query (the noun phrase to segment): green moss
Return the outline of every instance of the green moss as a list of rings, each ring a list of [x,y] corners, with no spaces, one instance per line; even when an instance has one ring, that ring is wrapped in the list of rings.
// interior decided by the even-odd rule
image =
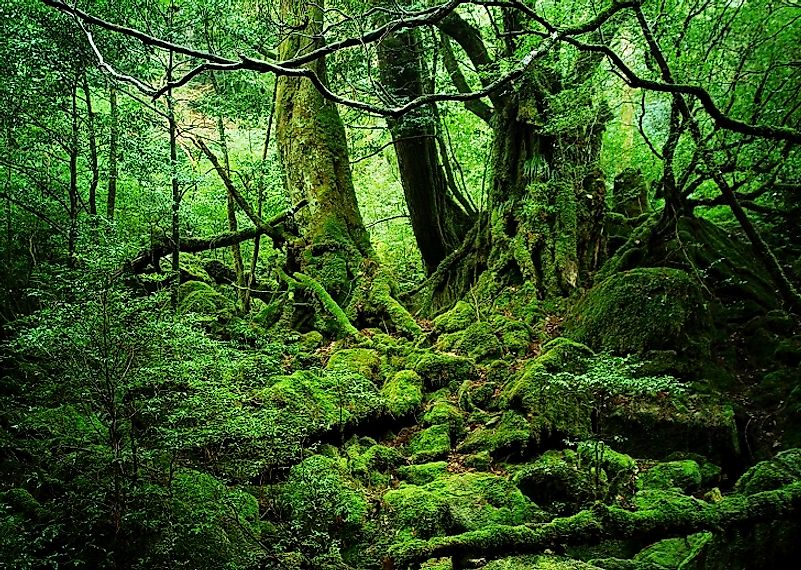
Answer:
[[[482,452],[487,452],[494,457],[498,457],[504,454],[522,453],[532,441],[532,434],[531,427],[525,417],[513,411],[503,412],[499,420],[496,415],[494,424],[479,427],[469,434],[467,438],[459,445],[458,450],[463,453]]]
[[[235,303],[220,293],[211,285],[198,281],[189,281],[180,285],[178,295],[179,300],[178,309],[179,314],[194,313],[218,320],[229,320],[235,316],[236,312]]]
[[[427,462],[432,461],[446,457],[449,453],[451,449],[450,428],[447,424],[442,424],[429,427],[418,434],[409,442],[408,449],[411,456],[411,461],[415,463]]]
[[[340,336],[348,336],[359,337],[360,333],[352,324],[343,310],[329,292],[324,284],[325,281],[320,281],[310,276],[300,272],[296,272],[293,277],[300,285],[313,292],[325,311],[333,317],[334,325],[333,329],[336,334]],[[326,268],[326,272],[330,271]]]
[[[750,494],[777,489],[801,479],[801,449],[790,449],[777,454],[774,458],[758,463],[746,471],[735,484],[735,493]]]
[[[444,424],[449,426],[450,434],[453,440],[459,439],[465,433],[465,423],[463,414],[456,405],[445,399],[437,398],[432,401],[422,419],[423,425],[430,426],[438,424]]]
[[[374,444],[365,449],[360,445],[352,445],[347,448],[350,470],[354,477],[369,485],[376,486],[389,484],[390,479],[387,473],[401,466],[406,460],[397,448]]]
[[[413,485],[424,485],[446,475],[448,465],[446,461],[428,462],[427,463],[402,466],[398,469],[398,476],[405,481]]]
[[[576,453],[570,450],[558,451],[551,450],[545,453],[535,461],[524,466],[514,474],[513,481],[523,493],[537,503],[543,505],[549,505],[558,512],[566,507],[575,508],[589,501],[606,496],[608,488],[606,475],[602,468],[589,464],[583,465]]]
[[[658,463],[638,476],[638,488],[643,489],[649,489],[666,490],[672,488],[678,488],[686,492],[696,491],[700,488],[702,481],[702,475],[698,463],[692,460],[683,460]]]
[[[596,349],[621,354],[641,354],[648,350],[675,350],[681,353],[699,356],[708,353],[707,331],[709,327],[703,296],[696,281],[684,271],[666,268],[639,268],[615,274],[592,288],[573,309],[564,326],[569,336]]]
[[[460,387],[457,393],[459,405],[461,409],[468,411],[488,409],[491,405],[496,391],[498,387],[498,383],[491,381],[485,381],[481,380],[477,381],[466,380]],[[507,372],[509,370],[507,364],[503,363]]]
[[[480,529],[493,524],[506,524],[511,525],[542,520],[544,514],[506,479],[486,473],[464,473],[445,476],[421,486],[403,484],[397,489],[389,491],[384,495],[384,505],[389,517],[399,536],[406,538],[413,536],[423,538],[438,535],[445,535],[470,530]]]
[[[381,359],[378,353],[374,350],[363,348],[355,348],[341,350],[334,352],[326,365],[326,369],[330,371],[345,372],[359,374],[373,381],[378,381],[381,363]]]
[[[642,564],[653,566],[660,569],[675,570],[682,568],[689,568],[689,564],[698,556],[700,548],[711,540],[712,533],[697,533],[687,537],[666,539],[658,542],[646,548],[636,555],[634,560]]]
[[[381,395],[384,400],[387,411],[394,417],[400,417],[413,412],[421,408],[423,400],[423,382],[419,375],[415,372],[411,370],[401,370],[393,375],[384,385],[381,389]]]
[[[318,331],[310,331],[300,336],[300,341],[301,347],[305,350],[312,351],[317,349],[321,347],[324,342],[324,338],[322,334]]]
[[[618,490],[632,481],[637,469],[636,461],[629,455],[617,452],[603,442],[597,441],[586,441],[580,443],[577,448],[577,453],[583,464],[594,466],[600,466],[606,473],[610,483],[610,487],[614,490]]]
[[[458,301],[454,307],[448,311],[438,316],[434,320],[434,324],[435,330],[439,333],[451,333],[466,329],[476,319],[477,313],[474,307],[464,301]]]
[[[593,351],[584,345],[567,338],[560,337],[552,340],[543,345],[541,354],[536,360],[537,364],[541,366],[548,372],[561,372],[582,373],[586,368],[588,359],[594,356]]]
[[[415,362],[413,368],[421,377],[428,388],[440,388],[448,385],[452,382],[462,383],[464,380],[476,378],[477,374],[475,366],[471,361],[465,358],[428,351],[424,351]]]
[[[468,455],[463,458],[463,462],[466,467],[481,471],[488,471],[492,463],[492,459],[488,451],[481,451],[474,454]]]
[[[534,333],[530,326],[520,321],[501,315],[495,315],[492,320],[492,326],[501,343],[502,348],[504,353],[509,353],[520,356],[526,354],[530,349]]]
[[[482,568],[485,570],[597,570],[598,567],[588,563],[563,557],[548,555],[530,555],[528,556],[522,556],[508,557],[493,561]]]

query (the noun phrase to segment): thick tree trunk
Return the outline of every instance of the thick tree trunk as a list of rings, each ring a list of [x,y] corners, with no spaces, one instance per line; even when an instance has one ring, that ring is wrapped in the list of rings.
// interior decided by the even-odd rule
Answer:
[[[474,217],[462,210],[448,193],[448,185],[445,171],[438,159],[436,114],[432,108],[422,108],[399,119],[389,119],[388,123],[393,139],[401,180],[414,234],[428,274],[433,273],[446,256],[457,249],[471,227]],[[419,33],[415,30],[407,30],[385,37],[378,47],[379,64],[382,83],[396,100],[396,105],[423,95],[422,63]]]
[[[310,205],[298,215],[302,240],[290,249],[288,267],[293,271],[301,271],[321,283],[339,304],[347,304],[353,292],[353,284],[365,259],[373,258],[374,254],[358,208],[350,171],[344,127],[335,105],[324,98],[306,78],[278,77],[276,100],[276,133],[286,186],[294,203],[307,199]],[[279,59],[285,60],[320,47],[323,9],[322,1],[316,3],[281,0],[281,19],[293,30],[279,47]],[[321,59],[306,65],[326,82],[325,61]]]

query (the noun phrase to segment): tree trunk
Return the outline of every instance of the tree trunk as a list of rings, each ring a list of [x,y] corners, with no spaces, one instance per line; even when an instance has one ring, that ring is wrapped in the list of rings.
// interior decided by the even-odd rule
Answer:
[[[172,200],[171,217],[172,273],[174,282],[171,295],[172,307],[177,310],[178,300],[178,289],[179,285],[181,240],[180,231],[180,211],[181,195],[178,177],[177,144],[177,126],[176,122],[174,101],[171,88],[167,94],[167,99],[169,131],[170,165],[170,175]],[[167,75],[167,82],[172,81],[173,67],[173,53],[170,51]]]
[[[387,119],[396,152],[401,180],[414,234],[428,274],[433,273],[446,256],[458,248],[475,219],[459,207],[449,194],[446,173],[438,158],[436,116],[433,108],[425,107],[410,113],[399,119]],[[422,63],[419,33],[415,30],[407,30],[390,35],[382,40],[378,47],[379,64],[382,83],[396,100],[396,104],[402,104],[423,94]]]
[[[91,91],[85,72],[83,78],[83,88],[86,106],[87,116],[87,134],[90,153],[89,157],[90,161],[91,177],[88,196],[89,202],[89,214],[94,217],[97,213],[97,190],[100,176],[96,133],[95,124],[95,117],[92,104]]]
[[[278,78],[276,100],[276,133],[286,186],[293,204],[307,198],[309,205],[298,216],[302,239],[289,250],[288,268],[292,271],[300,271],[321,283],[339,304],[347,304],[353,293],[353,283],[360,274],[364,260],[374,258],[374,253],[358,207],[350,170],[344,127],[335,105],[324,99],[308,79],[282,76]],[[284,60],[320,47],[323,43],[319,35],[322,29],[323,2],[309,3],[294,0],[281,0],[281,18],[293,30],[279,46],[279,59]],[[305,66],[326,82],[325,62],[321,58]]]
[[[119,114],[116,88],[112,85],[109,89],[110,117],[109,152],[109,171],[106,214],[108,219],[113,221],[115,212],[116,204],[118,169],[118,150],[119,128]]]

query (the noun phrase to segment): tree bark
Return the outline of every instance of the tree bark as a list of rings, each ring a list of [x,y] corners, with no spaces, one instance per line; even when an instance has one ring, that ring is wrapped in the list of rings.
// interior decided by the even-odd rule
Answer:
[[[280,76],[277,83],[276,104],[276,136],[286,185],[293,203],[308,199],[309,205],[298,217],[302,239],[290,248],[288,266],[291,272],[301,271],[321,283],[338,303],[345,304],[350,300],[354,281],[361,272],[363,262],[375,256],[358,207],[350,170],[344,127],[336,107],[322,96],[310,81],[303,78]],[[320,35],[322,29],[323,3],[299,2],[295,0],[281,0],[280,9],[283,22],[292,30],[279,46],[279,60],[286,60],[311,51],[324,45]],[[325,62],[322,58],[305,65],[327,83]]]
[[[388,119],[388,125],[393,139],[401,180],[414,234],[428,274],[432,274],[443,260],[460,245],[475,219],[460,208],[448,192],[446,173],[438,158],[437,139],[437,118],[432,107],[424,107],[409,113],[400,119]],[[422,61],[419,34],[417,30],[404,30],[384,38],[378,46],[379,67],[382,83],[396,100],[397,104],[402,104],[423,94]]]
[[[109,89],[110,119],[109,148],[109,172],[107,194],[106,217],[113,222],[116,208],[118,169],[118,151],[119,129],[119,113],[116,87],[112,85]]]

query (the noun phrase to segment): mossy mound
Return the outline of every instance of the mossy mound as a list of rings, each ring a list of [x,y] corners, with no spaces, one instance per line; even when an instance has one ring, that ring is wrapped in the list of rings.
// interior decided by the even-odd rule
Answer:
[[[659,463],[641,473],[638,478],[638,487],[642,489],[652,489],[665,490],[673,488],[677,488],[685,492],[695,492],[701,487],[703,479],[699,465],[694,460],[682,460]]]
[[[578,454],[571,450],[557,451],[552,450],[545,453],[535,461],[520,468],[513,476],[513,481],[522,492],[536,503],[558,511],[578,508],[589,501],[605,497],[608,491],[608,483],[606,474],[600,466],[583,462]]]
[[[368,485],[377,486],[388,485],[390,481],[389,472],[393,471],[405,463],[405,459],[398,449],[381,445],[368,438],[363,438],[359,440],[350,442],[346,447],[346,452],[348,459],[348,464],[351,474],[359,480]]]
[[[319,374],[307,371],[298,371],[289,376],[277,376],[272,378],[270,387],[253,392],[251,398],[257,405],[274,409],[282,416],[301,419],[307,433],[320,433],[338,426],[353,425],[380,411],[382,407],[382,402],[375,384],[360,374],[326,372]]]
[[[466,411],[482,410],[491,408],[496,391],[500,385],[497,382],[480,380],[476,381],[466,380],[459,388],[457,395],[460,408]],[[508,366],[504,366],[505,371],[509,371]]]
[[[472,361],[466,358],[429,351],[425,351],[416,358],[413,368],[424,381],[427,388],[432,389],[442,388],[453,382],[458,386],[465,380],[477,378],[477,370]]]
[[[531,426],[525,417],[514,411],[508,411],[499,416],[496,416],[488,423],[473,430],[459,446],[457,451],[464,453],[486,452],[493,457],[497,458],[503,456],[522,455],[534,439]]]
[[[236,316],[236,306],[234,302],[222,294],[210,284],[199,281],[188,281],[181,284],[178,291],[178,314],[194,313],[213,321],[227,322]]]
[[[579,443],[576,452],[584,465],[600,466],[605,472],[609,481],[610,489],[614,492],[618,492],[631,483],[637,471],[637,463],[631,456],[616,451],[601,441],[587,441]]]
[[[428,427],[412,438],[408,445],[408,449],[413,463],[429,462],[447,457],[451,449],[450,427],[446,424],[441,424]]]
[[[772,459],[758,463],[745,472],[735,484],[735,491],[744,494],[750,494],[777,489],[785,485],[801,480],[801,449],[791,449],[779,453]]]
[[[522,355],[528,352],[533,338],[533,330],[527,324],[503,315],[498,314],[487,320],[473,322],[463,329],[441,334],[438,339],[436,345],[437,349],[443,351],[454,351],[468,356],[478,362],[509,355]]]
[[[580,373],[587,369],[587,361],[595,355],[593,351],[585,345],[570,339],[562,337],[558,337],[548,342],[541,347],[541,354],[535,360],[536,365],[543,367],[548,373],[561,372]]]
[[[650,350],[674,350],[678,353],[696,358],[708,353],[710,328],[701,290],[696,280],[685,271],[661,267],[663,268],[639,268],[614,274],[588,291],[584,298],[573,307],[565,326],[567,336],[599,350],[619,354],[643,354]]]
[[[469,326],[477,319],[477,313],[476,309],[465,301],[458,301],[454,307],[448,311],[437,316],[433,321],[435,329],[438,333],[451,333],[466,329]]]
[[[417,373],[411,370],[402,370],[395,373],[381,388],[381,395],[385,402],[385,406],[389,414],[394,417],[401,417],[414,412],[421,408],[423,401],[423,381]]]
[[[403,480],[413,485],[424,485],[446,475],[447,473],[448,464],[445,460],[427,463],[401,466],[398,470],[398,476]]]
[[[397,529],[397,538],[426,538],[479,529],[492,524],[507,524],[511,525],[543,520],[543,512],[505,478],[485,473],[464,473],[444,476],[422,486],[402,484],[399,488],[388,491],[383,497],[384,507],[393,527]]]
[[[650,568],[670,570],[703,568],[703,564],[697,565],[693,564],[712,537],[711,533],[703,532],[680,538],[674,538],[662,540],[644,549],[633,558],[638,568]]]
[[[431,426],[439,424],[444,424],[449,426],[449,431],[451,438],[455,441],[461,438],[465,432],[465,421],[463,412],[441,392],[438,392],[433,395],[422,418],[422,424],[425,426]]]
[[[360,374],[364,377],[374,381],[379,379],[381,363],[381,358],[376,350],[364,348],[353,348],[334,351],[325,368],[330,371]]]

